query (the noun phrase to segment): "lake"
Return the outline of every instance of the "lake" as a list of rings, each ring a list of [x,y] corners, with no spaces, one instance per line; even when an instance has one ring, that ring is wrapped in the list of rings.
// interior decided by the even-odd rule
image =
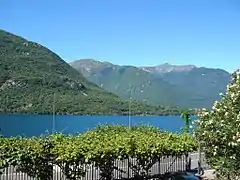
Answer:
[[[6,137],[13,136],[21,135],[28,136],[38,136],[41,134],[48,132],[52,132],[53,129],[58,132],[69,133],[73,134],[79,132],[83,132],[93,128],[100,124],[118,124],[129,125],[129,116],[88,116],[66,115],[55,115],[55,121],[53,121],[53,115],[16,115],[0,114],[0,126],[2,134]],[[153,125],[158,127],[161,129],[173,132],[179,132],[184,125],[184,123],[180,116],[131,116],[130,119],[131,125],[138,125],[142,124],[147,125]]]

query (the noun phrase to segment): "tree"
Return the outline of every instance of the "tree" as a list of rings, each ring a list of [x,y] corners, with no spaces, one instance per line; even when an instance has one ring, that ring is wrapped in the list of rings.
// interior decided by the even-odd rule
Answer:
[[[197,123],[196,136],[200,142],[203,149],[206,155],[207,161],[211,166],[217,170],[218,175],[225,177],[229,179],[239,179],[240,173],[240,109],[240,71],[238,70],[232,74],[232,82],[227,86],[226,93],[221,95],[221,99],[219,102],[215,102],[213,106],[211,111],[203,110],[200,115],[200,119]]]

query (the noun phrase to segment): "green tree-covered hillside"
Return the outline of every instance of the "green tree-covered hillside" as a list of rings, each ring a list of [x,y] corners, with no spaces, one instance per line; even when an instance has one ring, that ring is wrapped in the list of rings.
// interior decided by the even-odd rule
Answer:
[[[125,100],[121,100],[118,96],[108,92],[85,79],[80,73],[65,62],[57,55],[48,49],[37,43],[32,42],[25,39],[0,29],[0,112],[5,113],[52,113],[53,109],[53,104],[55,104],[56,113],[63,114],[128,114],[129,106],[129,102]],[[133,101],[131,108],[133,114],[157,114],[162,115],[179,113],[177,108],[168,108],[160,106],[152,106],[135,101]]]

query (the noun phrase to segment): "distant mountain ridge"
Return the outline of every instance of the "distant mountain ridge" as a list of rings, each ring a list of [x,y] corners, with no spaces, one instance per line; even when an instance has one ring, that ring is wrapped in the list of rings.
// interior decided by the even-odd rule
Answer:
[[[174,72],[178,72],[189,71],[193,69],[194,68],[198,68],[194,65],[172,65],[168,63],[163,63],[165,64],[161,64],[157,66],[152,66],[140,67],[138,68],[148,72],[157,73],[163,73]]]
[[[145,101],[152,103],[158,104],[158,99],[155,103],[152,99],[160,93],[165,94],[166,91],[170,92],[175,89],[173,86],[163,81],[163,80],[147,72],[140,70],[136,67],[130,66],[120,66],[109,63],[104,62],[102,63],[98,61],[92,60],[82,60],[80,61],[76,61],[70,64],[78,70],[89,80],[97,84],[102,87],[108,91],[113,92],[117,94],[121,97],[127,99],[131,96],[136,100]],[[175,92],[170,96],[166,95],[163,97],[161,97],[162,104],[175,105],[171,101],[172,97],[179,98],[174,96]],[[151,94],[148,93],[151,88]],[[156,88],[159,90],[155,92]],[[154,83],[158,81],[160,83]],[[169,86],[172,86],[170,89]],[[152,101],[149,101],[150,98]],[[182,92],[178,92],[179,94]]]
[[[153,67],[147,67],[121,66],[106,62],[102,62],[91,59],[92,60],[86,59],[73,62],[69,64],[80,72],[89,80],[99,85],[105,89],[116,94],[125,99],[129,98],[129,87],[131,86],[134,91],[131,96],[135,99],[156,104],[175,105],[190,108],[201,108],[205,107],[207,108],[211,107],[214,101],[219,99],[219,93],[225,92],[226,86],[230,81],[230,73],[224,70],[200,67],[196,67],[195,65],[185,65],[179,66],[166,63]]]

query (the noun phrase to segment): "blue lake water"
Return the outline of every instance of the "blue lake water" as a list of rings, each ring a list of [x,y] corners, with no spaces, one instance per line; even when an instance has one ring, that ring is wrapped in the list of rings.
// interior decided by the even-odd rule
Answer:
[[[5,115],[1,114],[0,117],[0,126],[2,134],[6,137],[13,136],[21,135],[28,136],[37,136],[44,133],[48,132],[52,132],[53,128],[58,132],[69,133],[75,134],[73,133],[83,132],[93,128],[100,124],[118,124],[129,125],[129,116],[83,116],[63,115],[55,116],[55,121],[53,121],[53,116],[49,115]],[[147,125],[153,125],[158,127],[161,129],[173,132],[179,132],[184,125],[184,123],[180,116],[131,116],[130,119],[131,125],[138,125],[142,124]]]

